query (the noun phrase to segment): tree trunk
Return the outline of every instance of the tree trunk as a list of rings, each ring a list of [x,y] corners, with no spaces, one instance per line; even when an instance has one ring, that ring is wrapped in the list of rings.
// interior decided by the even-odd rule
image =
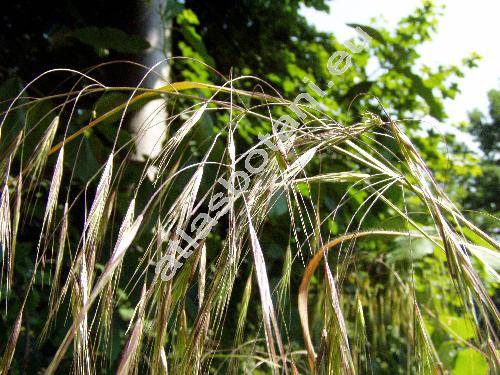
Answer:
[[[149,102],[136,112],[131,119],[130,128],[135,140],[136,149],[134,159],[141,161],[158,156],[166,136],[166,123],[168,116],[165,99],[159,98]],[[139,15],[140,19],[141,35],[152,45],[144,53],[139,62],[149,68],[171,56],[171,37],[172,19],[167,20],[161,15],[165,14],[166,0],[140,0],[140,10]],[[142,87],[155,88],[166,85],[170,80],[170,63],[166,61],[155,68],[142,83]]]

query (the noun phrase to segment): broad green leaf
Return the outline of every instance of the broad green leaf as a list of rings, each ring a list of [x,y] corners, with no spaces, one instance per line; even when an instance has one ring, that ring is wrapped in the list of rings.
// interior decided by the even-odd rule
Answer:
[[[419,96],[423,99],[429,107],[429,114],[436,119],[441,120],[445,118],[445,114],[443,104],[435,98],[431,87],[426,86],[422,78],[411,71],[410,67],[395,67],[395,71],[396,70],[403,74],[411,80],[415,90]]]
[[[424,238],[412,238],[402,237],[395,241],[396,245],[396,249],[390,253],[389,253],[387,257],[389,262],[414,259],[413,260],[421,258],[434,252],[434,245],[428,240]]]
[[[453,371],[453,375],[470,375],[472,374],[477,375],[488,374],[488,366],[486,361],[481,354],[472,349],[468,348],[469,349],[460,350],[458,353]]]
[[[442,322],[444,324],[460,337],[465,340],[469,339],[475,336],[475,333],[472,322],[468,321],[463,317],[451,316],[441,316],[440,319]]]
[[[383,36],[379,31],[374,28],[370,26],[353,23],[346,24],[353,28],[359,27],[362,30],[371,37],[384,45],[386,42]]]
[[[99,28],[94,26],[90,26],[74,30],[69,34],[84,43],[93,47],[98,51],[104,49],[114,50],[121,53],[128,53],[137,54],[150,47],[149,43],[140,36],[128,34],[119,29],[109,27]]]

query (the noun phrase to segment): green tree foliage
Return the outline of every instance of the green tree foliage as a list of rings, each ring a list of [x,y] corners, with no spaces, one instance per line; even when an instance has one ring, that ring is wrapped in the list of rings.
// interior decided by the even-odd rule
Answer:
[[[469,133],[473,135],[478,143],[483,156],[480,165],[482,170],[479,176],[477,176],[470,181],[468,186],[470,193],[466,198],[465,207],[476,210],[480,210],[485,209],[489,212],[496,213],[500,210],[500,199],[499,195],[500,189],[500,90],[492,90],[488,93],[489,103],[489,118],[476,109],[469,114],[470,122],[468,126]],[[498,230],[498,224],[494,221],[484,218],[492,230]]]
[[[486,119],[488,118],[478,110],[475,110],[469,115],[471,124],[470,127],[470,133],[475,136],[480,145],[481,150],[484,154],[488,162],[498,162],[500,149],[500,90],[491,90],[488,94],[490,104],[489,107],[489,113],[490,119]]]

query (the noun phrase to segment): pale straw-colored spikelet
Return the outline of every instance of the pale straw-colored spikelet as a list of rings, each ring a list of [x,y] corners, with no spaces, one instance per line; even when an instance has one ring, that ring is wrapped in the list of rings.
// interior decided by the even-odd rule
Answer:
[[[79,273],[79,285],[80,295],[78,308],[74,317],[80,317],[77,327],[77,337],[75,341],[75,359],[79,364],[81,369],[89,369],[90,363],[88,356],[89,354],[87,316],[87,307],[93,274],[94,270],[92,265],[95,254],[95,248],[102,217],[104,212],[109,192],[111,182],[113,161],[113,154],[112,152],[107,161],[99,182],[91,208],[85,222],[83,237],[83,246],[81,254]]]
[[[243,340],[243,336],[244,328],[247,317],[248,308],[249,306],[252,293],[252,285],[253,269],[249,275],[246,281],[239,312],[235,337],[235,346],[237,347],[241,344]]]
[[[6,183],[3,188],[2,194],[0,198],[0,249],[2,256],[2,274],[1,279],[3,284],[3,276],[4,270],[5,260],[7,260],[7,271],[10,267],[9,263],[10,263],[11,240],[12,236],[11,229],[10,201],[9,189]],[[9,279],[7,276],[7,290],[10,290]]]
[[[75,339],[75,344],[86,361],[89,358],[88,353],[87,339],[86,330],[83,329],[87,327],[86,321],[88,311],[94,302],[112,277],[114,271],[119,265],[126,251],[130,246],[135,238],[139,229],[144,215],[140,214],[129,228],[125,230],[119,243],[116,243],[113,255],[106,265],[102,273],[97,280],[88,298],[85,297],[80,300],[85,303],[78,309],[73,323],[47,369],[46,373],[51,373],[55,371],[76,334],[82,334],[82,338]],[[88,295],[86,288],[82,288],[87,284],[87,277],[85,272],[80,274],[81,292],[82,296]],[[81,268],[86,270],[87,268],[84,256],[82,257]]]
[[[276,318],[272,300],[265,262],[258,238],[258,237],[252,224],[250,213],[248,213],[248,229],[251,242],[251,246],[253,253],[255,272],[260,294],[264,328],[266,339],[266,343],[271,357],[271,361],[277,366],[273,366],[273,372],[277,372],[277,368],[278,364],[275,351],[274,342],[274,338],[276,340],[285,370],[286,368],[286,354],[285,354],[279,329]]]
[[[110,262],[111,264],[116,262],[123,257],[124,252],[128,249],[136,235],[138,231],[142,221],[142,215],[139,215],[134,221],[135,209],[135,199],[133,199],[129,205],[127,212],[120,228],[119,233],[114,250],[111,257]]]
[[[15,321],[13,325],[3,356],[0,363],[0,374],[8,374],[9,370],[14,354],[19,335],[21,331],[23,315],[25,305],[24,301],[19,312]]]
[[[59,153],[53,173],[48,196],[46,207],[44,215],[44,226],[46,231],[50,231],[49,230],[57,204],[59,193],[60,188],[62,180],[63,171],[64,147],[60,149]]]
[[[82,313],[84,314],[79,323],[75,342],[75,346],[74,361],[75,359],[77,373],[84,374],[86,370],[90,370],[89,365],[90,365],[88,356],[89,346],[89,342],[88,338],[89,334],[88,327],[87,315],[84,309],[87,303],[89,295],[87,264],[85,257],[82,257],[82,262],[80,270],[79,281],[80,300],[78,302],[75,316],[78,317]]]
[[[134,197],[130,203],[122,223],[120,227],[117,239],[117,243],[121,241],[123,237],[126,232],[132,225],[134,221],[135,211],[135,205],[136,201]]]
[[[172,205],[167,214],[167,220],[164,226],[165,232],[170,234],[175,223],[181,228],[185,225],[192,213],[196,198],[201,182],[203,175],[203,165],[201,164]],[[168,236],[164,239],[170,239]]]
[[[187,120],[184,123],[177,131],[167,142],[162,151],[163,155],[159,164],[159,170],[158,177],[162,175],[166,166],[168,159],[185,137],[201,118],[207,107],[209,103],[204,103],[201,107],[194,111],[191,117]]]
[[[96,242],[101,222],[106,205],[109,193],[111,183],[113,168],[113,153],[111,153],[107,160],[106,164],[101,176],[90,211],[86,219],[85,226],[85,230],[84,247],[92,247]]]
[[[17,179],[16,194],[15,202],[14,207],[14,216],[12,222],[12,239],[10,255],[9,263],[8,280],[9,284],[12,284],[12,280],[14,272],[14,267],[15,255],[17,243],[17,238],[21,213],[22,192],[23,182],[22,173],[20,173]]]
[[[447,372],[444,368],[439,358],[438,354],[430,337],[425,323],[422,317],[418,304],[415,303],[414,307],[415,321],[416,348],[417,354],[422,360],[422,369],[426,368],[436,374],[446,374]]]
[[[122,353],[116,374],[119,375],[126,375],[137,372],[137,367],[141,352],[140,350],[143,333],[144,313],[146,302],[146,287],[143,286],[139,303],[136,310],[135,318],[136,320],[131,333]]]
[[[56,306],[58,298],[60,297],[59,292],[59,287],[64,256],[65,245],[67,237],[69,212],[68,207],[68,202],[66,202],[64,206],[63,215],[60,228],[59,237],[57,243],[57,248],[56,263],[55,268],[54,275],[52,280],[51,289],[49,300],[49,307],[52,311]]]
[[[30,190],[34,187],[36,182],[40,176],[46,164],[50,149],[52,145],[59,123],[59,116],[56,116],[49,125],[46,130],[39,142],[35,148],[27,164],[26,171],[24,171],[32,176],[31,186],[30,184]]]
[[[117,240],[111,257],[107,263],[102,273],[96,282],[94,287],[88,298],[84,302],[84,307],[86,311],[100,293],[108,284],[112,278],[115,270],[120,265],[126,251],[130,246],[134,239],[139,229],[142,222],[142,215],[139,215],[134,221],[135,200],[133,199],[129,206],[126,216],[123,221],[119,231],[119,236]]]
[[[283,184],[289,181],[292,179],[298,174],[304,170],[306,166],[312,159],[316,153],[317,147],[313,147],[305,152],[296,159],[291,165],[286,168],[281,177]]]
[[[204,298],[205,294],[206,274],[206,245],[204,242],[200,249],[200,255],[198,273],[198,308],[201,308]]]
[[[355,375],[355,371],[347,334],[347,329],[341,307],[338,292],[336,286],[336,284],[327,262],[325,262],[325,270],[329,294],[329,298],[333,311],[333,319],[332,323],[335,328],[336,333],[331,332],[330,336],[334,337],[336,342],[335,343],[340,353],[340,364],[343,374],[350,374]]]
[[[45,234],[46,240],[50,235],[50,228],[57,205],[58,197],[62,179],[63,169],[64,152],[64,148],[61,148],[54,168],[53,175],[51,181],[45,210],[37,248],[36,255],[37,260],[42,249],[42,254],[43,262],[45,259],[45,251],[44,251],[46,244],[43,244],[43,238]]]
[[[2,155],[0,159],[0,179],[3,180],[8,176],[11,162],[13,160],[14,156],[20,145],[24,135],[24,131],[21,131],[5,150],[2,151]]]

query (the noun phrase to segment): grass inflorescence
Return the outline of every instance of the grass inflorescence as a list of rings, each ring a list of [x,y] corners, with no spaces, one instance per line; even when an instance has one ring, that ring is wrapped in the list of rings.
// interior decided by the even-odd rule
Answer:
[[[499,282],[496,270],[485,259],[498,257],[499,243],[472,223],[447,196],[398,121],[369,114],[351,126],[336,122],[332,113],[305,105],[299,106],[307,118],[295,129],[285,128],[275,121],[292,102],[281,98],[269,85],[254,77],[242,77],[215,84],[196,82],[176,82],[157,89],[106,86],[85,73],[66,71],[76,82],[72,90],[45,97],[27,97],[30,85],[3,110],[0,131],[0,245],[2,252],[2,299],[9,315],[16,316],[0,365],[5,374],[19,350],[17,345],[23,325],[23,312],[34,288],[47,294],[45,325],[38,344],[43,346],[58,329],[61,333],[44,372],[53,373],[61,366],[86,375],[107,367],[121,373],[178,373],[262,371],[277,373],[364,373],[388,346],[389,329],[395,331],[407,342],[403,366],[409,371],[444,373],[447,369],[427,329],[447,309],[458,310],[474,333],[459,340],[462,346],[472,349],[488,362],[491,372],[498,370],[498,345],[499,315],[487,286]],[[131,157],[137,134],[130,134],[125,127],[128,114],[148,101],[163,96],[170,114],[166,127],[167,139],[159,155],[139,162]],[[407,249],[406,264],[416,264],[411,249],[420,240],[433,248],[428,254],[441,278],[446,276],[453,307],[420,296],[427,280],[394,266],[386,255],[396,245]],[[176,246],[187,246],[179,231],[193,234],[201,224],[192,222],[200,213],[213,214],[210,205],[225,196],[226,209],[188,253],[176,251]],[[277,211],[283,207],[278,224],[290,234],[279,254],[279,277],[270,273],[268,237]],[[249,176],[247,187],[241,174],[246,156],[254,149],[266,151],[266,168]],[[22,243],[32,264],[24,290],[17,289],[18,246]],[[397,229],[376,225],[368,219],[374,210],[385,210],[399,221]],[[182,264],[172,278],[165,281],[155,269],[164,257]],[[343,192],[328,211],[321,202],[328,197],[331,185]],[[372,267],[383,267],[385,280],[375,281],[366,276]],[[90,102],[96,102],[96,110],[86,117],[78,108]],[[236,194],[216,182],[221,178],[242,193]],[[15,293],[20,301],[15,312],[8,302]],[[426,212],[427,222],[420,221],[411,211]],[[121,334],[122,347],[116,348],[116,330]],[[328,168],[330,159],[345,169]],[[393,199],[394,191],[405,199]],[[124,305],[130,314],[123,319]],[[363,244],[370,239],[371,251]],[[257,136],[273,129],[265,138]]]

